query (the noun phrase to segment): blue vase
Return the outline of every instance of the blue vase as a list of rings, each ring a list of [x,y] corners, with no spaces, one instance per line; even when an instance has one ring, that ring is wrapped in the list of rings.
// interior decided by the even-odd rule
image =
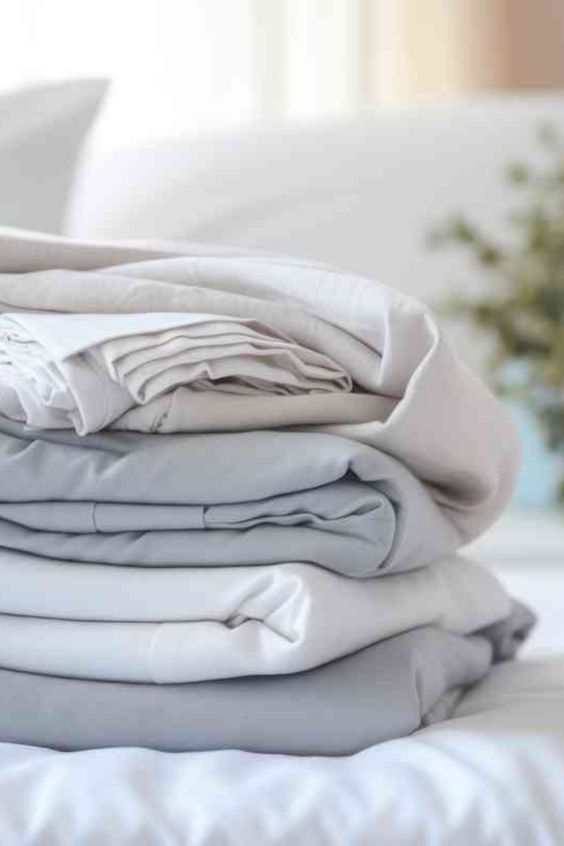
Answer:
[[[514,401],[509,403],[512,415],[517,426],[523,443],[523,459],[517,487],[512,502],[512,506],[530,508],[553,508],[557,503],[558,490],[563,468],[561,454],[550,450],[546,446],[541,428],[534,414],[524,404]]]

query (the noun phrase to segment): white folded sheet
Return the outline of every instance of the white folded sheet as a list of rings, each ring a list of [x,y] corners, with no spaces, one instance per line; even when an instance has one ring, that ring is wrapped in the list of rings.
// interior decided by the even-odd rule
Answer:
[[[0,317],[0,413],[39,428],[75,428],[81,435],[97,431],[111,424],[126,411],[136,405],[144,405],[180,387],[191,392],[216,392],[240,396],[293,396],[302,394],[347,393],[353,388],[350,376],[326,355],[304,347],[256,320],[205,314],[147,312],[143,314],[6,314]]]
[[[509,597],[493,575],[482,566],[459,557],[445,559],[420,570],[364,581],[347,578],[309,564],[287,563],[275,567],[197,568],[135,568],[56,561],[0,550],[0,667],[61,676],[168,683],[262,674],[290,673],[309,669],[415,627],[433,623],[457,634],[467,634],[506,617],[512,608]]]

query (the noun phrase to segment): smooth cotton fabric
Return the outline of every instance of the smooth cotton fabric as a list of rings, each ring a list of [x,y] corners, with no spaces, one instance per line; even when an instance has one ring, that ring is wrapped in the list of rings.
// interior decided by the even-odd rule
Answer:
[[[22,310],[93,313],[178,312],[217,314],[261,321],[306,347],[330,357],[346,370],[361,391],[391,400],[393,408],[368,423],[340,423],[322,428],[379,448],[404,462],[424,483],[437,503],[447,512],[466,540],[477,535],[499,515],[512,491],[518,464],[519,449],[511,422],[500,404],[455,356],[431,313],[416,301],[375,282],[331,270],[281,259],[246,256],[189,255],[104,268],[104,262],[126,253],[100,247],[83,247],[65,242],[54,245],[5,235],[0,270],[46,269],[35,273],[0,273],[0,302],[6,312]],[[99,261],[99,272],[71,270],[73,266],[91,266]],[[182,401],[177,406],[176,424],[182,426]],[[61,259],[60,270],[53,270],[53,255]],[[147,425],[155,426],[154,411]]]
[[[77,561],[139,566],[215,567],[275,564],[293,560],[318,564],[332,570],[361,578],[386,572],[413,569],[454,551],[463,542],[457,529],[414,476],[396,460],[372,448],[332,435],[295,432],[257,432],[203,435],[171,435],[105,432],[83,438],[71,431],[31,430],[0,416],[0,542],[5,547],[48,557]]]
[[[36,231],[10,226],[0,225],[0,264],[1,272],[14,273],[23,273],[50,268],[70,268],[78,270],[93,270],[105,266],[121,263],[176,256],[183,250],[192,254],[210,255],[208,254],[231,256],[257,255],[257,252],[233,247],[227,248],[198,244],[181,244],[168,241],[143,240],[143,242],[128,241],[106,242],[87,242],[42,231]],[[268,260],[269,253],[260,253],[264,260]]]
[[[0,670],[0,740],[68,750],[136,746],[175,752],[239,749],[256,752],[301,755],[347,755],[376,743],[410,734],[422,725],[447,718],[465,687],[479,680],[491,668],[492,642],[485,636],[461,637],[433,627],[422,627],[307,672],[281,677],[234,679],[178,685],[133,684],[76,680]],[[526,628],[517,628],[509,617],[501,623],[507,639],[526,636]]]
[[[145,405],[182,387],[194,406],[206,401],[201,393],[220,392],[231,398],[239,396],[298,396],[304,394],[349,393],[353,382],[346,372],[328,357],[298,344],[257,321],[214,315],[149,312],[145,314],[101,315],[6,314],[0,317],[0,413],[33,427],[46,428],[75,428],[80,435],[95,432],[110,425],[132,407]],[[236,417],[237,406],[231,406],[231,416]]]
[[[461,558],[447,559],[412,572],[364,581],[347,578],[312,565],[287,563],[272,567],[196,569],[143,569],[56,562],[8,552],[1,555],[0,577],[0,667],[54,675],[105,680],[175,683],[255,675],[283,674],[307,670],[418,626],[435,625],[463,636],[507,618],[511,610],[510,598],[495,577],[484,567]]]

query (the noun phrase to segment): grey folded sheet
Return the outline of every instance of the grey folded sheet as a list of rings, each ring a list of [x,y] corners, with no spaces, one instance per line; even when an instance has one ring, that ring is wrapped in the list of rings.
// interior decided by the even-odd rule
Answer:
[[[142,746],[167,751],[199,751],[235,748],[256,752],[307,755],[346,755],[382,741],[410,734],[422,725],[446,718],[457,700],[457,694],[484,676],[497,654],[509,658],[531,628],[535,617],[523,606],[516,604],[510,618],[473,636],[462,637],[431,626],[410,631],[308,672],[280,677],[252,677],[178,685],[160,685],[86,681],[0,670],[0,741],[70,750],[120,746]]]
[[[202,435],[107,432],[81,437],[70,431],[31,430],[0,417],[0,546],[57,559],[135,566],[224,566],[272,564],[288,561],[314,563],[343,574],[360,578],[420,567],[458,548],[462,540],[446,508],[440,508],[416,477],[397,460],[369,446],[337,436],[318,433],[267,431]]]

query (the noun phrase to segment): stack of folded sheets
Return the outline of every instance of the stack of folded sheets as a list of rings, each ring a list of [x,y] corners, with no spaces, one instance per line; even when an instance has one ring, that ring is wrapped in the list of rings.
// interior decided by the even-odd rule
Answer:
[[[488,570],[455,554],[499,516],[512,491],[519,451],[512,426],[500,404],[457,358],[424,306],[377,283],[315,266],[258,256],[198,254],[138,259],[135,250],[46,245],[13,239],[0,258],[0,740],[67,749],[135,745],[167,750],[239,749],[300,754],[345,754],[446,717],[465,688],[485,675],[494,661],[511,658],[533,623],[532,613],[510,598]]]

